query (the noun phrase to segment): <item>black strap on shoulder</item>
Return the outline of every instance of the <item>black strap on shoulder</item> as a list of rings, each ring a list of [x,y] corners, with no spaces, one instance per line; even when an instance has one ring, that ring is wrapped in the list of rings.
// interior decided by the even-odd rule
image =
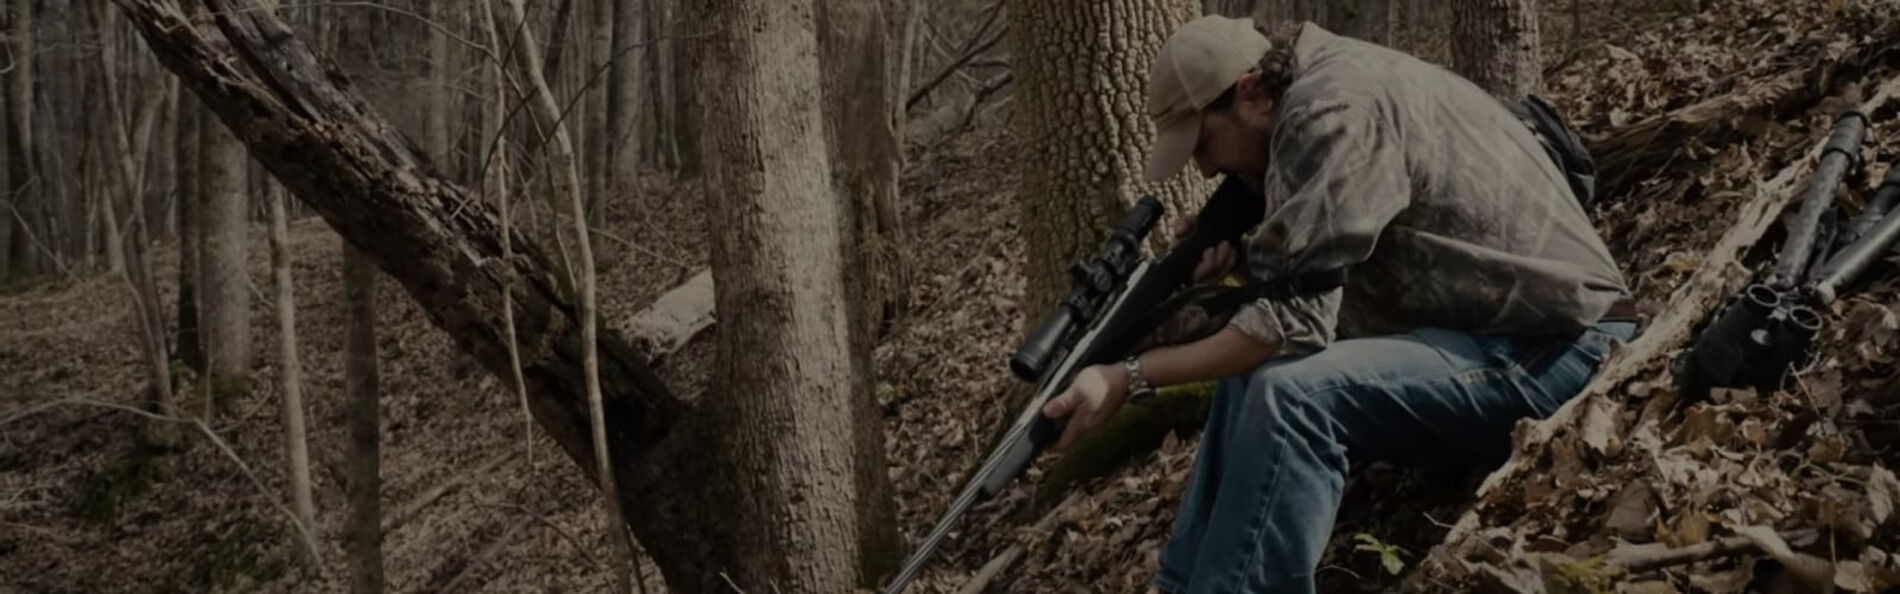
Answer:
[[[1276,278],[1269,281],[1254,281],[1219,293],[1205,301],[1210,308],[1225,309],[1261,299],[1287,300],[1321,294],[1343,286],[1347,279],[1347,268],[1332,269]]]
[[[1594,160],[1580,138],[1566,123],[1553,107],[1537,95],[1527,95],[1520,103],[1504,103],[1529,128],[1565,177],[1579,203],[1588,208],[1594,199],[1597,171]]]

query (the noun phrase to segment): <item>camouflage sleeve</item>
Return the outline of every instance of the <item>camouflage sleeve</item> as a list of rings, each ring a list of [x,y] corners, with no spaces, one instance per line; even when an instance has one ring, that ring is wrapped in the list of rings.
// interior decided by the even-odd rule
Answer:
[[[1270,215],[1244,239],[1250,275],[1266,280],[1306,272],[1349,268],[1368,259],[1387,224],[1411,204],[1410,180],[1397,131],[1390,125],[1390,115],[1370,104],[1354,102],[1344,95],[1296,86],[1288,92],[1272,142],[1273,161],[1263,183]],[[1252,337],[1280,346],[1284,351],[1320,349],[1332,342],[1336,331],[1340,293],[1337,289],[1321,295],[1283,301],[1264,299],[1236,314],[1230,324]]]
[[[1261,299],[1243,306],[1230,320],[1228,326],[1265,344],[1277,346],[1279,354],[1297,354],[1320,350],[1336,339],[1336,319],[1342,291],[1335,289],[1318,295],[1295,298],[1286,302],[1270,299]]]

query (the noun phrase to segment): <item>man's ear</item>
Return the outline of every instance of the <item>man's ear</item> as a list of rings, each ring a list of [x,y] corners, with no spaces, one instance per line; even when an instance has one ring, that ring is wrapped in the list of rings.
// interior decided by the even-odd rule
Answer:
[[[1261,74],[1256,70],[1248,70],[1241,75],[1237,80],[1235,84],[1236,94],[1237,98],[1253,98],[1261,92]]]
[[[1270,113],[1274,110],[1275,98],[1267,93],[1264,87],[1264,83],[1260,72],[1256,70],[1249,70],[1236,81],[1236,105],[1245,105],[1249,111],[1256,108],[1264,113]]]

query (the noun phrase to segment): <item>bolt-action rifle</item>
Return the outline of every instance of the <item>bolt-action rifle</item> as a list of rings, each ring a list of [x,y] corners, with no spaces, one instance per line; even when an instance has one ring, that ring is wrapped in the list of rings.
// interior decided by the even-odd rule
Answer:
[[[1787,225],[1787,237],[1768,275],[1749,285],[1717,314],[1678,363],[1677,378],[1679,393],[1688,400],[1701,399],[1716,387],[1751,387],[1767,391],[1779,388],[1789,369],[1805,363],[1815,337],[1824,324],[1826,307],[1900,239],[1900,209],[1893,208],[1900,199],[1900,166],[1891,169],[1857,216],[1842,223],[1830,205],[1844,175],[1862,167],[1859,151],[1868,124],[1865,115],[1851,110],[1837,119],[1799,210]]]
[[[1221,318],[1251,299],[1278,294],[1306,294],[1328,290],[1343,284],[1343,273],[1310,274],[1238,287],[1198,287],[1184,292],[1204,251],[1223,242],[1235,242],[1264,218],[1265,202],[1232,179],[1225,181],[1199,212],[1192,232],[1157,260],[1144,257],[1140,246],[1162,214],[1162,204],[1153,197],[1143,197],[1111,230],[1099,253],[1069,266],[1070,290],[1033,330],[1008,361],[1012,375],[1037,385],[1037,390],[998,444],[884,592],[896,594],[914,579],[956,521],[973,505],[1000,492],[1062,435],[1067,419],[1051,419],[1040,414],[1045,403],[1061,393],[1079,371],[1091,365],[1118,361],[1146,343],[1154,331],[1185,307],[1201,308],[1209,318]]]

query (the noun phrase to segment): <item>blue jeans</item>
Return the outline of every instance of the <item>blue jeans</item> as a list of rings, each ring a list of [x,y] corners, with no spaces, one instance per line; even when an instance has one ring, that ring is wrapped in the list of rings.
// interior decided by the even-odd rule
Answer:
[[[1605,322],[1572,338],[1531,338],[1477,335],[1441,329],[1424,329],[1401,335],[1342,340],[1310,355],[1279,358],[1218,384],[1195,465],[1153,583],[1167,593],[1315,593],[1314,573],[1329,540],[1350,462],[1380,461],[1417,466],[1497,464],[1509,453],[1509,435],[1518,418],[1546,418],[1583,389],[1615,341],[1630,340],[1636,326],[1623,322]]]

